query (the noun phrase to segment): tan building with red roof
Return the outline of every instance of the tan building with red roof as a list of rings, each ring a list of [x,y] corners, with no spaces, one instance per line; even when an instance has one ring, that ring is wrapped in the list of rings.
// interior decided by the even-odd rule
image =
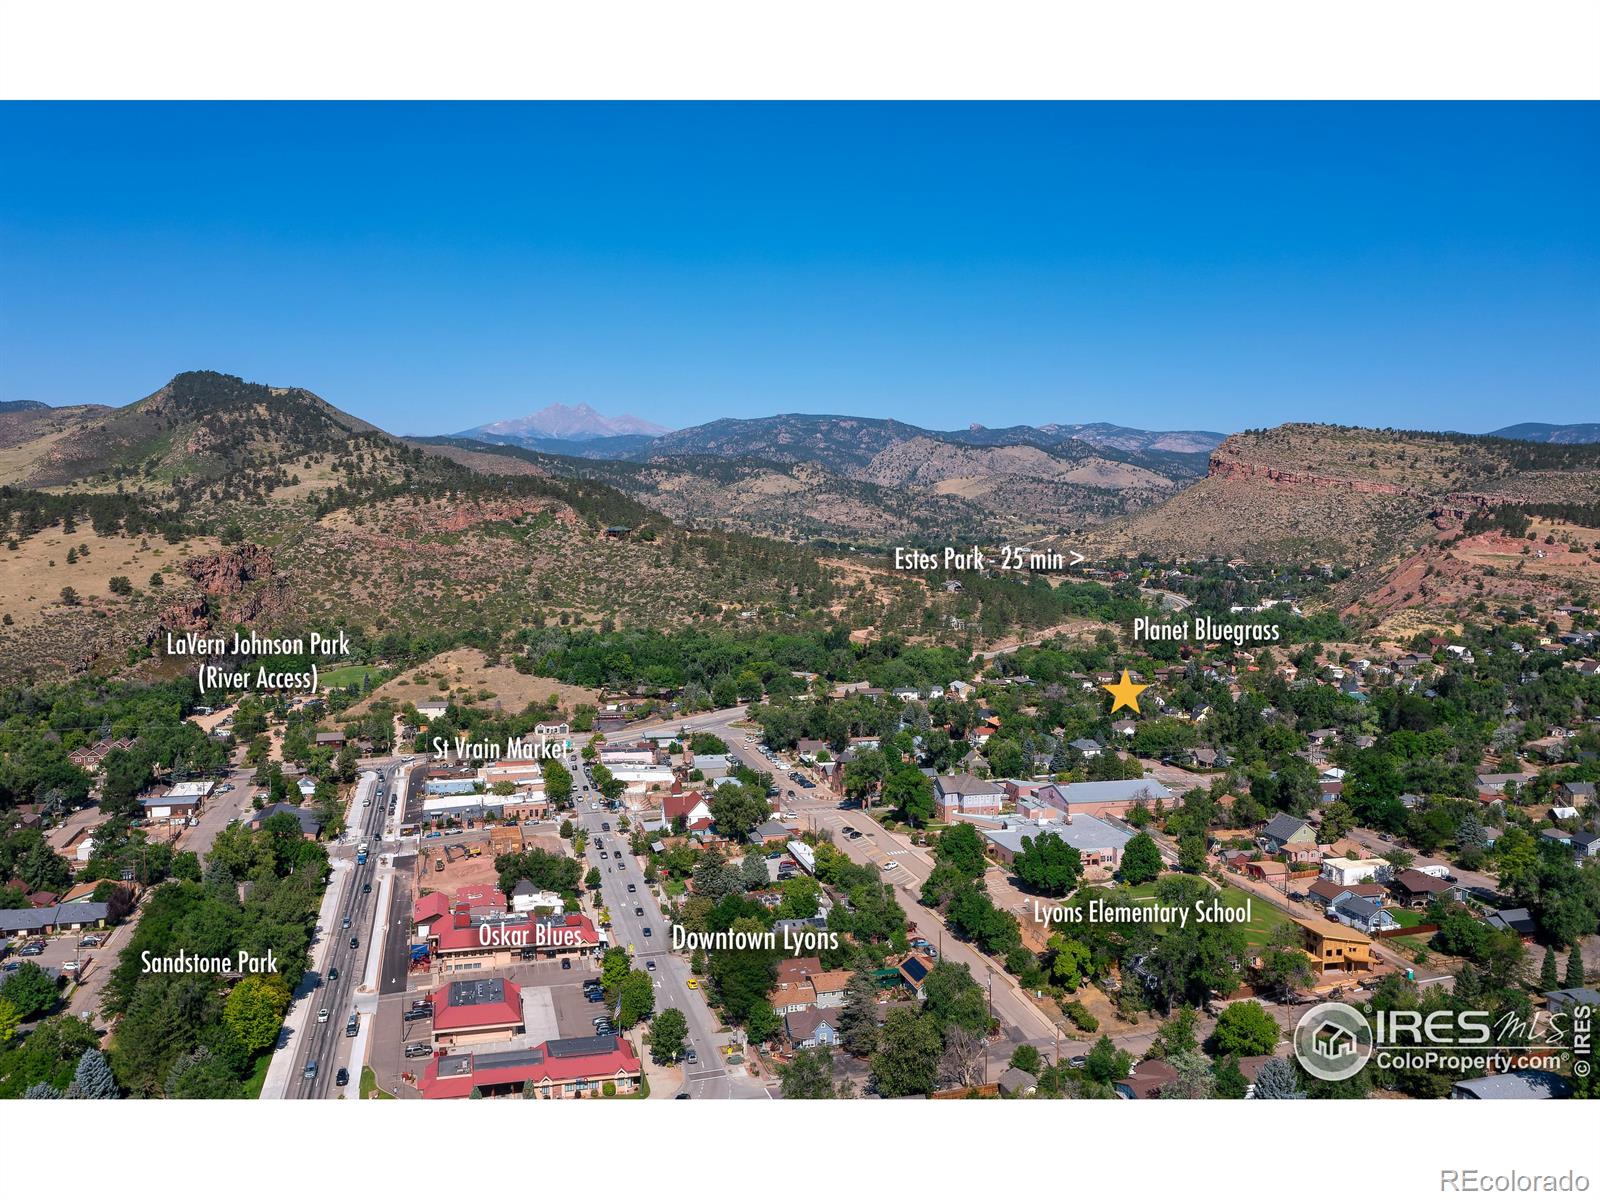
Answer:
[[[496,977],[487,979],[450,981],[431,992],[433,1040],[440,1046],[455,1046],[507,1040],[524,1031],[524,1020],[521,991],[517,984],[507,979]]]

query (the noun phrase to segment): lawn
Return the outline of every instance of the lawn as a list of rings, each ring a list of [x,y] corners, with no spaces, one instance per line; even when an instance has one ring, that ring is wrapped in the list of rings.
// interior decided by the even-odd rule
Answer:
[[[359,1093],[362,1098],[385,1099],[395,1099],[393,1095],[378,1089],[374,1072],[370,1066],[363,1066],[359,1082]]]
[[[379,667],[362,664],[351,664],[324,671],[318,671],[318,682],[325,688],[344,688],[361,682],[364,677],[370,677],[375,685],[383,680],[384,674]]]
[[[1230,885],[1223,885],[1220,892],[1221,901],[1226,905],[1243,907],[1250,901],[1252,917],[1243,927],[1248,946],[1259,949],[1267,945],[1274,929],[1290,919],[1260,897],[1252,896]]]
[[[273,1053],[270,1049],[258,1055],[251,1074],[241,1085],[243,1097],[249,1099],[259,1099],[273,1057]]]
[[[1252,918],[1242,925],[1247,943],[1251,948],[1261,948],[1267,944],[1274,929],[1289,918],[1261,898],[1252,896],[1231,885],[1223,884],[1217,894],[1218,900],[1226,906],[1244,908],[1249,901]],[[1126,889],[1135,898],[1154,901],[1158,882],[1153,881]]]

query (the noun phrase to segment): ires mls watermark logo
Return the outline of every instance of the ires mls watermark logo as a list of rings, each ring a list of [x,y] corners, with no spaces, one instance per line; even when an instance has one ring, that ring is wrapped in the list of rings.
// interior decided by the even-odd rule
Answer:
[[[1530,1020],[1509,1014],[1496,1021],[1487,1011],[1389,1009],[1369,1014],[1352,1005],[1334,1001],[1314,1005],[1300,1019],[1291,1038],[1296,1058],[1310,1076],[1333,1083],[1351,1078],[1371,1061],[1384,1068],[1501,1072],[1532,1067],[1559,1071],[1570,1061],[1574,1075],[1587,1075],[1591,1069],[1593,1009],[1580,1004],[1563,1013],[1536,1013]]]
[[[1295,1056],[1308,1074],[1325,1081],[1336,1082],[1351,1078],[1366,1065],[1372,1054],[1375,1040],[1371,1025],[1359,1009],[1341,1002],[1324,1002],[1309,1009],[1297,1024],[1292,1039]]]

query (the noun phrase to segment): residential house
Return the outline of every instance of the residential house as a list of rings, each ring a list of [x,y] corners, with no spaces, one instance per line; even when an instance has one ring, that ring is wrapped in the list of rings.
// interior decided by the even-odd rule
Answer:
[[[1441,878],[1410,868],[1398,873],[1388,884],[1390,891],[1397,903],[1409,908],[1425,908],[1434,897],[1449,897],[1455,895],[1456,886]]]
[[[1378,901],[1347,895],[1334,904],[1329,911],[1329,915],[1340,923],[1370,934],[1399,927],[1399,920]]]
[[[1268,854],[1287,854],[1292,861],[1316,860],[1320,857],[1315,830],[1308,821],[1285,813],[1280,813],[1266,823],[1257,841]]]
[[[1376,962],[1371,938],[1343,924],[1323,919],[1291,917],[1292,922],[1300,928],[1304,950],[1320,972],[1341,971],[1370,971]]]
[[[785,1032],[794,1049],[802,1049],[822,1045],[832,1046],[837,1044],[839,1039],[838,1027],[839,1013],[835,1008],[813,1007],[787,1013],[784,1017]]]
[[[259,829],[273,816],[284,814],[291,816],[299,823],[303,837],[307,840],[314,840],[320,835],[321,821],[316,812],[284,803],[277,803],[251,813],[245,822],[250,829]]]
[[[1485,917],[1485,923],[1492,928],[1514,932],[1525,940],[1531,939],[1537,932],[1537,922],[1526,907],[1516,907],[1497,910]]]
[[[933,966],[932,960],[922,954],[912,953],[902,960],[897,969],[902,984],[919,1002],[925,998],[924,984]]]
[[[1323,858],[1320,874],[1322,878],[1348,885],[1372,881],[1386,882],[1391,875],[1391,867],[1385,860],[1373,858],[1358,859],[1342,857]]]

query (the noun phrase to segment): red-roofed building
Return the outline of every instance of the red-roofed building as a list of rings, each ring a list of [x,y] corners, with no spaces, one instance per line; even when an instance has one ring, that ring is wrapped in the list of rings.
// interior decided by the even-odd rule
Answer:
[[[669,794],[663,802],[663,820],[670,829],[678,817],[683,817],[688,832],[712,828],[713,819],[709,803],[699,791]]]
[[[426,937],[434,960],[444,973],[505,967],[520,959],[577,954],[599,949],[602,939],[589,917],[578,912],[551,915],[492,913],[483,914],[458,908],[446,918],[430,924]]]
[[[433,1038],[441,1047],[505,1040],[523,1031],[524,1020],[520,988],[512,980],[497,978],[451,981],[431,992]]]
[[[483,1096],[520,1094],[530,1082],[538,1099],[558,1099],[601,1095],[606,1084],[613,1084],[617,1093],[627,1094],[639,1090],[642,1066],[631,1044],[621,1037],[613,1035],[551,1040],[526,1050],[434,1055],[417,1085],[425,1099],[469,1098],[476,1088]]]

